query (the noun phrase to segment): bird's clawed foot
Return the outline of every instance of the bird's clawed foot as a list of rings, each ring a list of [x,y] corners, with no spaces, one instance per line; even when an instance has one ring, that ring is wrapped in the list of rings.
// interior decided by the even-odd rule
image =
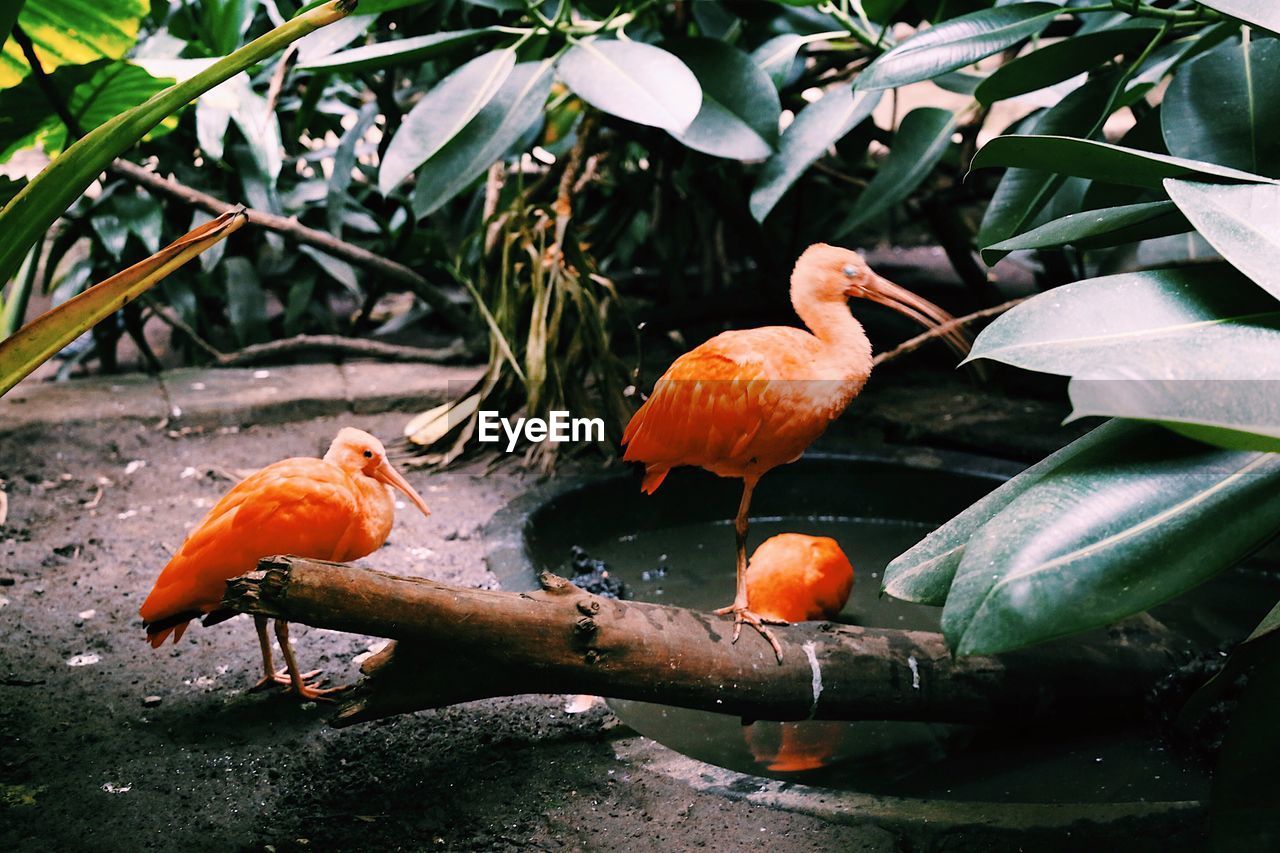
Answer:
[[[733,642],[737,643],[743,623],[751,625],[771,646],[777,658],[778,664],[782,664],[782,649],[776,638],[766,625],[785,625],[790,624],[784,620],[761,616],[746,607],[735,604],[718,609],[714,611],[715,615],[727,615],[732,614],[734,618],[734,627]]]
[[[273,686],[289,687],[293,684],[287,669],[271,675],[264,675],[254,686],[250,688],[248,692],[259,692]],[[318,669],[301,674],[303,682],[312,682],[307,686],[316,687],[323,683],[323,679],[314,681],[323,671]]]
[[[352,685],[343,685],[327,688],[318,688],[316,682],[295,688],[294,692],[301,698],[308,701],[327,702],[337,702],[336,695],[350,689]]]

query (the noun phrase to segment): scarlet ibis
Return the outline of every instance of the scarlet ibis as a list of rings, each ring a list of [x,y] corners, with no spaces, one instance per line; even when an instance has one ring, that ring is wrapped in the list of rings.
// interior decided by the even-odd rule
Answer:
[[[204,616],[203,625],[216,624],[237,614],[220,607],[226,580],[256,569],[259,559],[280,553],[343,562],[366,556],[384,544],[393,526],[394,502],[388,486],[398,489],[425,515],[429,515],[428,505],[387,459],[383,445],[371,434],[349,427],[340,430],[323,458],[299,457],[276,462],[247,477],[228,492],[199,523],[162,571],[140,611],[150,644],[158,648],[171,633],[176,644],[192,620]],[[255,617],[265,674],[255,689],[278,683],[289,686],[303,699],[317,699],[342,688],[321,690],[307,680],[318,673],[301,673],[290,645],[287,622],[275,620],[275,631],[287,667],[284,673],[275,672],[265,617]]]
[[[795,461],[864,388],[874,364],[869,339],[848,308],[849,297],[860,297],[884,304],[930,328],[946,324],[954,318],[935,305],[874,273],[858,252],[816,243],[800,256],[791,275],[790,295],[793,308],[808,330],[776,326],[721,333],[677,359],[659,379],[650,397],[631,419],[624,434],[624,459],[645,463],[642,491],[654,493],[672,468],[684,465],[701,467],[723,477],[742,478],[744,487],[736,518],[736,593],[733,604],[715,611],[719,615],[733,614],[735,643],[744,622],[753,626],[770,643],[781,663],[781,648],[764,623],[777,624],[783,620],[763,617],[749,608],[745,582],[747,537],[751,496],[761,476],[776,466]],[[940,336],[959,352],[968,352],[968,339],[954,326]]]
[[[782,533],[765,540],[751,555],[746,572],[746,592],[749,609],[764,619],[791,622],[836,618],[847,602],[854,582],[854,568],[834,539],[793,533]]]

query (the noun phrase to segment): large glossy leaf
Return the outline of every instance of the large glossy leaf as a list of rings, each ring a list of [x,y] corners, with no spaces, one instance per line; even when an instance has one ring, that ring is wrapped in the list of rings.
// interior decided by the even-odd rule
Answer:
[[[1249,40],[1224,43],[1187,63],[1173,78],[1162,102],[1161,110],[1163,135],[1170,154],[1186,158],[1203,160],[1271,177],[1280,177],[1280,88],[1274,84],[1280,77],[1280,41],[1263,37]]]
[[[856,92],[847,86],[828,91],[822,98],[801,111],[781,136],[778,152],[764,164],[750,198],[750,209],[756,220],[762,222],[794,183],[814,161],[871,114],[881,96],[879,92]]]
[[[1144,425],[1072,458],[1004,508],[969,540],[952,584],[942,616],[943,634],[956,654],[993,654],[1105,625],[1154,606],[1229,568],[1274,534],[1280,511],[1280,455],[1220,450],[1180,437],[1158,426]]]
[[[981,103],[988,104],[1022,95],[1048,87],[1096,69],[1119,54],[1141,47],[1151,39],[1150,27],[1159,26],[1153,22],[1143,22],[1145,26],[1118,27],[1061,40],[1000,66],[980,83],[973,94]]]
[[[26,0],[18,17],[18,22],[31,41],[42,67],[48,73],[62,66],[83,64],[100,59],[118,59],[124,56],[136,41],[141,18],[146,15],[150,4],[145,0],[116,0],[110,3],[88,3],[77,0]],[[14,85],[30,72],[20,47],[9,38],[0,53],[0,89]]]
[[[1276,380],[1186,379],[1073,379],[1068,387],[1073,409],[1072,418],[1091,416],[1115,416],[1160,423],[1183,435],[1227,449],[1280,452],[1280,395],[1276,395]],[[1276,346],[1276,357],[1280,357],[1280,346]]]
[[[979,230],[979,246],[988,246],[1018,234],[1040,213],[1064,184],[1064,178],[1052,170],[1033,170],[1010,168],[1003,176],[985,211]],[[1031,120],[1030,130],[1039,135],[1060,135],[1087,136],[1097,127],[1111,101],[1118,80],[1113,74],[1099,76],[1067,94],[1060,102]]]
[[[45,313],[0,343],[0,395],[6,393],[33,370],[98,322],[157,283],[176,269],[231,234],[248,220],[243,211],[232,211],[200,226],[142,262],[88,289]]]
[[[986,358],[1037,371],[1094,379],[1280,379],[1280,304],[1227,266],[1209,268],[1152,270],[1091,279],[1061,286],[1016,306],[989,325],[975,340],[969,359]]]
[[[1127,435],[1139,427],[1126,421],[1115,420],[1101,426],[1022,472],[928,535],[916,545],[893,560],[885,570],[882,588],[883,593],[902,600],[937,606],[944,604],[967,543],[980,528],[1014,500],[1038,484],[1055,469],[1082,453],[1089,452],[1113,439]]]
[[[441,149],[439,153],[418,170],[413,197],[413,206],[416,216],[423,217],[433,212],[464,189],[522,138],[528,130],[540,120],[553,82],[553,63],[549,61],[518,64],[494,97],[466,127]]]
[[[413,66],[424,61],[451,52],[457,48],[484,38],[500,35],[488,29],[468,29],[458,31],[444,32],[373,44],[334,53],[299,65],[300,70],[347,71],[371,71],[395,65]]]
[[[780,104],[777,90],[770,78],[745,54],[725,42],[709,38],[673,40],[663,45],[693,71],[702,91],[702,105],[692,124],[676,137],[689,148],[715,156],[748,161],[765,159],[773,153],[778,139]]]
[[[928,79],[970,64],[1007,48],[1043,30],[1061,10],[1057,5],[1043,2],[1026,2],[1015,5],[987,9],[954,18],[919,32],[876,59],[859,77],[857,87],[863,90],[892,88]]]
[[[8,280],[29,248],[98,176],[114,158],[196,97],[282,49],[299,38],[347,15],[350,9],[350,0],[332,0],[327,3],[278,27],[232,54],[217,61],[206,70],[159,93],[144,103],[117,116],[84,136],[48,166],[0,211],[0,281]]]
[[[603,111],[641,124],[659,127],[676,134],[685,132],[699,112],[703,98],[698,81],[691,70],[672,54],[649,44],[617,40],[593,39],[578,42],[558,63],[559,77],[583,100]]]
[[[1272,0],[1200,0],[1201,4],[1230,16],[1280,35],[1280,7]]]
[[[1153,153],[1090,140],[1058,136],[1011,135],[995,137],[976,154],[971,168],[1006,166],[1045,170],[1127,186],[1159,188],[1166,177],[1245,182],[1269,182],[1267,177],[1215,164]]]
[[[1204,238],[1230,262],[1276,298],[1280,299],[1280,185],[1267,184],[1220,185],[1178,180],[1167,180],[1165,186],[1169,195]]]
[[[1106,247],[1189,231],[1193,227],[1172,202],[1162,201],[1121,206],[1070,214],[1051,221],[1017,236],[983,248],[982,256],[987,265],[993,265],[1012,251],[1047,248],[1070,244],[1082,249]]]
[[[48,81],[81,130],[91,130],[126,110],[140,104],[167,86],[169,82],[156,79],[141,68],[122,61],[101,60],[84,65],[64,66],[49,76]],[[68,136],[67,128],[52,108],[43,88],[31,76],[13,87],[0,91],[0,162],[5,162],[18,151],[38,143],[47,155],[55,156],[63,150]],[[172,128],[162,126],[156,131],[166,131]]]
[[[859,197],[852,215],[836,229],[837,239],[846,235],[861,225],[876,218],[903,201],[923,182],[937,164],[949,145],[956,126],[956,116],[948,110],[923,106],[914,110],[903,119],[895,135],[889,154],[877,170],[874,178]]]
[[[496,94],[516,66],[515,50],[506,49],[483,54],[455,70],[424,96],[404,118],[403,122],[388,146],[379,170],[379,190],[386,195],[417,168],[432,157],[462,130]]]

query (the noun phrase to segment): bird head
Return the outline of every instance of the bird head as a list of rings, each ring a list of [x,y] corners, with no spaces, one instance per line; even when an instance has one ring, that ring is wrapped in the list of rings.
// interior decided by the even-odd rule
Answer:
[[[799,257],[793,273],[793,288],[809,300],[823,302],[845,302],[852,297],[867,299],[886,306],[914,320],[929,330],[950,322],[955,319],[941,308],[874,272],[859,253],[848,249],[822,244],[813,244]],[[964,356],[969,352],[970,341],[958,327],[940,335],[951,348]]]
[[[431,513],[424,500],[392,464],[387,460],[384,446],[375,436],[358,429],[346,427],[339,431],[323,459],[351,474],[360,474],[395,488],[406,496],[426,517]]]

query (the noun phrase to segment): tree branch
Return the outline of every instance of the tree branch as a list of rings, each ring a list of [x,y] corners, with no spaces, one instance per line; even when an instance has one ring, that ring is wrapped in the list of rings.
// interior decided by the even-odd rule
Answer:
[[[971,722],[1011,719],[1091,720],[1142,715],[1146,691],[1157,678],[1182,661],[1182,653],[1139,621],[1115,626],[1104,640],[1077,644],[1057,643],[1003,656],[952,658],[939,634],[810,622],[775,629],[784,653],[779,665],[766,641],[751,631],[731,644],[732,623],[706,613],[659,605],[603,599],[589,594],[550,574],[542,575],[542,592],[516,593],[464,588],[339,564],[288,557],[262,559],[259,571],[229,581],[223,605],[229,609],[343,631],[395,638],[400,641],[366,661],[363,679],[339,710],[338,726],[489,697],[534,693],[588,693],[721,712],[753,719],[863,719]]]
[[[876,355],[872,365],[878,365],[891,361],[914,351],[933,340],[939,338],[954,329],[962,327],[976,321],[1001,314],[1031,297],[1021,297],[952,320],[906,341],[891,350]]]
[[[464,313],[427,279],[409,267],[337,238],[330,234],[301,224],[296,218],[280,216],[269,212],[248,208],[249,222],[279,233],[300,243],[312,246],[330,255],[407,286],[443,318],[454,330],[465,331],[470,327]],[[162,176],[120,157],[112,163],[111,172],[153,192],[177,200],[215,215],[231,210],[233,206],[213,196]]]
[[[332,335],[299,335],[289,338],[251,345],[229,353],[219,350],[203,338],[188,324],[177,316],[170,316],[157,302],[144,295],[156,317],[171,327],[181,332],[214,359],[215,363],[222,367],[243,366],[302,351],[318,351],[397,362],[434,363],[464,363],[471,360],[471,352],[462,339],[456,339],[445,348],[425,348],[391,344],[378,341]]]

